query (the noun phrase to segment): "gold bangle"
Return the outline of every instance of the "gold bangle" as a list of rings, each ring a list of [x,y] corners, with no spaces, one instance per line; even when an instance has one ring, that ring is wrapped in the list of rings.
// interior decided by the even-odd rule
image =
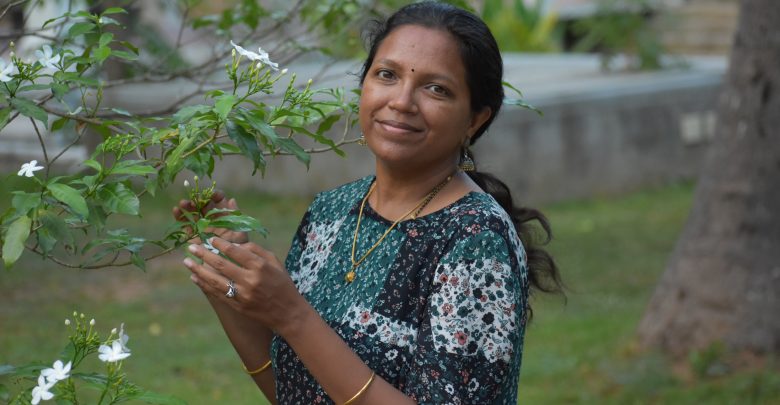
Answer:
[[[264,371],[270,367],[273,361],[269,360],[267,362],[257,369],[255,370],[251,370],[247,369],[245,365],[242,362],[242,366],[245,372],[250,375],[255,375],[260,373]]]
[[[348,405],[352,403],[360,397],[368,388],[374,379],[376,374],[373,370],[368,380],[360,390],[353,396],[342,405]]]

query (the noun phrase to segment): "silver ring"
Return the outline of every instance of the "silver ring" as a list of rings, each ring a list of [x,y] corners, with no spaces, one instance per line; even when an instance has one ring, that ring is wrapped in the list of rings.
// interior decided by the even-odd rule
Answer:
[[[233,298],[237,295],[237,290],[235,286],[235,282],[233,280],[229,279],[227,284],[228,290],[225,295],[225,296],[229,298]]]

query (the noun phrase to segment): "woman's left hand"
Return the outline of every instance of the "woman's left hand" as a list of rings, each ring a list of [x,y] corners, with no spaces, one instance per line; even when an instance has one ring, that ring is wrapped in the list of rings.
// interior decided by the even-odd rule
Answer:
[[[190,245],[188,249],[195,256],[203,260],[203,264],[199,264],[188,258],[183,261],[192,274],[192,281],[205,293],[226,303],[242,314],[257,320],[267,327],[280,334],[304,316],[309,305],[296,288],[284,267],[272,253],[252,242],[240,244],[232,243],[218,237],[210,238],[212,246],[219,250],[226,258],[212,252],[197,244]],[[233,297],[227,296],[231,279],[236,292]]]

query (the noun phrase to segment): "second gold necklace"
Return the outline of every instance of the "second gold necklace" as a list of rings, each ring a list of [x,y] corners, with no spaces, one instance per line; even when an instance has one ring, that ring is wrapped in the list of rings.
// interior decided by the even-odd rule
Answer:
[[[345,274],[345,282],[352,283],[356,276],[356,269],[381,243],[387,236],[402,220],[411,215],[411,219],[415,219],[419,214],[443,187],[452,179],[453,175],[449,175],[448,177],[436,186],[416,205],[409,211],[397,219],[383,234],[376,243],[373,244],[363,256],[356,260],[355,256],[358,237],[361,221],[363,216],[363,212],[366,202],[375,188],[376,182],[372,183],[371,187],[362,201],[359,212],[352,245],[351,257],[352,267],[350,271]]]

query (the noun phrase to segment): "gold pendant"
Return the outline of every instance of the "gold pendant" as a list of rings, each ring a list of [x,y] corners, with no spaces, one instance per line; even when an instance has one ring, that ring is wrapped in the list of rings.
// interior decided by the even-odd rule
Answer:
[[[345,280],[349,283],[351,283],[353,282],[355,278],[355,274],[354,270],[350,270],[345,276]]]

